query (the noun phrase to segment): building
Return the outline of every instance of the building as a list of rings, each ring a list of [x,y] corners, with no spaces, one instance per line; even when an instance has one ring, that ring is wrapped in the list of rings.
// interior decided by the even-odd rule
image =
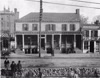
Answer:
[[[91,52],[92,53],[99,52],[99,48],[100,40],[99,42],[100,38],[100,29],[99,31],[100,26],[95,24],[87,24],[83,25],[82,32],[83,30],[83,53]]]
[[[14,34],[15,30],[14,26],[15,24],[15,20],[19,19],[19,13],[15,7],[14,12],[10,11],[9,7],[7,10],[5,7],[3,11],[0,11],[0,30],[1,34],[0,32],[0,38],[1,40],[0,45],[5,48],[8,48],[9,44],[8,46],[10,39],[9,38],[13,39],[14,41]]]
[[[56,52],[60,52],[62,44],[66,45],[69,44],[73,44],[74,46],[74,48],[82,49],[82,43],[81,45],[82,40],[81,33],[80,16],[79,9],[78,10],[77,8],[75,13],[43,13],[41,27],[41,49],[45,51],[46,51],[46,44],[50,44],[54,49],[55,50],[60,50]],[[39,13],[29,13],[29,14],[23,17],[16,21],[15,30],[15,46],[16,48],[21,47],[22,47],[23,51],[27,48],[28,48],[28,45],[31,44],[31,47],[35,47],[33,46],[35,45],[39,46]]]

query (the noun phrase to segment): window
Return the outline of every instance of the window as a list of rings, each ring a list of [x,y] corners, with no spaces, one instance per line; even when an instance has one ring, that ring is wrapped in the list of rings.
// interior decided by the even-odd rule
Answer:
[[[28,24],[23,24],[23,29],[24,31],[28,31]]]
[[[87,30],[84,31],[84,36],[87,37],[89,37],[89,31]]]
[[[10,22],[7,22],[7,26],[9,27],[10,26]]]
[[[37,31],[38,29],[38,24],[32,24],[32,28],[33,32],[34,30]]]
[[[91,31],[91,37],[94,37],[94,33],[95,32]]]
[[[62,24],[62,31],[66,31],[67,29],[67,24]]]
[[[56,28],[55,24],[46,24],[45,30],[48,31],[55,31],[55,26]]]
[[[86,33],[86,37],[89,37],[89,31],[87,29]]]
[[[98,31],[95,30],[94,33],[94,37],[98,37]]]
[[[75,24],[70,24],[70,29],[71,31],[75,31]]]
[[[3,18],[0,19],[3,20]]]
[[[84,49],[88,49],[88,41],[84,41]]]

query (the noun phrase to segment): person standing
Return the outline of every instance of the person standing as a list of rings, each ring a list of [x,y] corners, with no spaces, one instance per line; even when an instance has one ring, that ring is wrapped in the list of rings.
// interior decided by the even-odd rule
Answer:
[[[22,65],[20,59],[17,64],[17,72],[20,76],[21,75]]]
[[[10,64],[12,75],[13,76],[15,76],[16,68],[16,64],[13,60],[11,64],[11,66]]]
[[[6,58],[4,62],[4,66],[7,71],[9,67],[9,63],[10,63],[8,59]]]

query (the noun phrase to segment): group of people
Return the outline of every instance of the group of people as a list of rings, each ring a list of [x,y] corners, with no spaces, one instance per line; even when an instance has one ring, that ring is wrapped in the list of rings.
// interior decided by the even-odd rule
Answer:
[[[10,70],[13,76],[14,75],[16,71],[17,73],[21,74],[22,66],[20,59],[17,64],[13,61],[12,61],[11,65],[8,59],[6,58],[4,62],[4,64],[5,70]],[[10,68],[11,69],[9,69],[9,68]]]

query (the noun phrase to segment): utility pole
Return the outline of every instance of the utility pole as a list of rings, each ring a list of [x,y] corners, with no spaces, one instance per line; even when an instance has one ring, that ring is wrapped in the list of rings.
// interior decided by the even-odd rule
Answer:
[[[41,28],[42,16],[43,9],[42,8],[42,0],[40,0],[40,10],[39,23],[39,57],[41,57]]]

